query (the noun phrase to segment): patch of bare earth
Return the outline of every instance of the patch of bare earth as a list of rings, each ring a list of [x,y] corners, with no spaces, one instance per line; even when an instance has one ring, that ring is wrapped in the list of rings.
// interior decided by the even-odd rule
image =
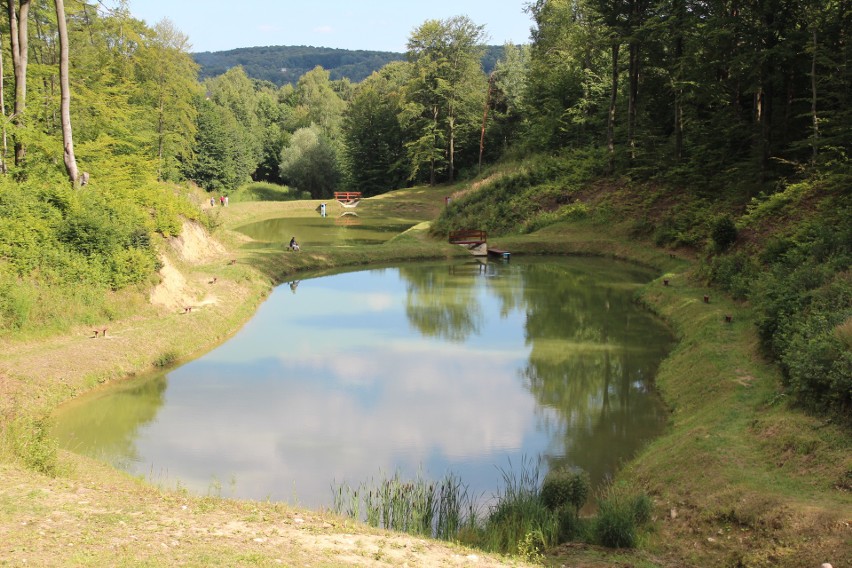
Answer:
[[[469,551],[447,544],[366,527],[327,513],[298,510],[282,504],[194,497],[178,492],[163,492],[78,456],[68,455],[62,461],[73,471],[59,478],[42,477],[9,465],[0,465],[0,564],[18,566],[132,565],[233,566],[342,566],[479,567],[522,566],[522,563]]]

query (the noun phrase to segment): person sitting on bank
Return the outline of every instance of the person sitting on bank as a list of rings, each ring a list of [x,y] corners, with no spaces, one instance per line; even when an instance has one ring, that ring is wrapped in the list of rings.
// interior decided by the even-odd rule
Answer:
[[[288,248],[294,251],[298,251],[301,249],[300,248],[294,236],[293,236],[290,241],[289,246]]]

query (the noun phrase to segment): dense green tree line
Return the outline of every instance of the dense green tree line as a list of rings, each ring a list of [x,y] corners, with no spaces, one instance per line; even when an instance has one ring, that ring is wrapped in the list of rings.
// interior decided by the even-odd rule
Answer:
[[[403,53],[351,50],[304,46],[267,46],[240,48],[226,51],[193,53],[193,57],[200,67],[200,75],[203,80],[223,74],[233,67],[242,67],[251,78],[272,83],[279,87],[288,84],[295,85],[300,77],[315,67],[320,66],[329,71],[333,80],[348,79],[355,82],[359,82],[391,62],[405,59]]]
[[[243,67],[250,78],[270,82],[280,87],[288,83],[295,86],[301,76],[319,65],[329,71],[332,80],[348,79],[353,82],[360,82],[390,63],[397,61],[404,61],[406,57],[405,53],[392,52],[339,49],[307,46],[264,46],[239,48],[225,51],[192,53],[193,58],[200,67],[200,78],[205,79],[223,74],[233,67]],[[488,74],[494,69],[496,64],[503,56],[503,47],[491,45],[486,48],[482,61],[483,67]]]
[[[529,112],[529,144],[543,149],[589,146],[605,149],[608,169],[652,175],[663,174],[706,187],[708,178],[718,184],[719,176],[751,193],[771,189],[777,180],[797,174],[801,168],[843,160],[850,145],[850,76],[849,59],[850,5],[845,0],[739,2],[678,0],[605,2],[596,0],[538,0],[529,9],[536,23],[528,85],[530,98],[542,112]]]

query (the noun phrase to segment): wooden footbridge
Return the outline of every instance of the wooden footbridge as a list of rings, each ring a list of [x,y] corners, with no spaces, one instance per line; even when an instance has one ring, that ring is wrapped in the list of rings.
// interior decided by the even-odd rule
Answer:
[[[448,237],[449,243],[463,246],[469,250],[474,256],[496,256],[507,260],[511,257],[509,252],[501,249],[493,248],[489,249],[487,243],[487,234],[485,230],[473,229],[466,229],[462,230],[451,231]]]
[[[361,199],[361,192],[335,192],[334,197],[343,207],[348,208],[353,208],[357,206]]]

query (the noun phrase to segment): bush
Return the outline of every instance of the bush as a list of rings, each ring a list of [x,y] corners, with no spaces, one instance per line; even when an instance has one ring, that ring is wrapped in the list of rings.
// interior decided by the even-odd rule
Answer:
[[[310,193],[306,192],[300,192],[292,190],[286,186],[279,185],[267,182],[252,182],[237,189],[228,199],[232,202],[263,201],[290,201],[300,199],[310,199]]]
[[[20,418],[13,426],[12,438],[15,442],[16,453],[26,466],[40,473],[54,477],[58,472],[58,442],[49,436],[50,424],[48,419],[45,417],[37,419]]]
[[[598,544],[613,548],[631,548],[636,545],[638,529],[651,519],[652,503],[649,497],[643,494],[632,496],[618,488],[610,487],[603,494],[599,500],[599,511],[594,523],[594,535]]]
[[[738,233],[734,222],[730,216],[726,215],[716,220],[711,231],[711,237],[717,251],[722,252],[727,250],[736,241]]]
[[[761,267],[746,252],[738,252],[731,254],[714,256],[705,267],[709,281],[728,292],[736,299],[745,299],[751,296],[755,281],[761,272]]]
[[[574,540],[581,540],[586,536],[585,534],[587,529],[586,524],[575,512],[569,508],[564,508],[557,513],[558,533],[558,542],[562,543]]]
[[[545,506],[555,512],[570,506],[576,515],[585,503],[589,494],[590,482],[588,474],[581,470],[572,470],[562,468],[549,471],[543,482],[541,492],[541,499]]]
[[[506,471],[502,472],[504,482],[502,491],[496,497],[496,503],[491,509],[485,522],[483,547],[489,551],[507,554],[513,554],[518,552],[529,535],[537,535],[536,542],[542,542],[544,546],[551,546],[556,543],[558,536],[558,520],[556,515],[544,505],[540,493],[540,479],[538,465],[525,461],[520,472]]]
[[[486,546],[489,551],[504,553],[515,553],[529,534],[539,534],[545,545],[550,545],[556,543],[558,532],[558,524],[556,515],[544,506],[537,493],[531,493],[523,494],[519,493],[509,497],[503,496],[496,506],[491,511],[487,520],[485,530],[487,541]]]

